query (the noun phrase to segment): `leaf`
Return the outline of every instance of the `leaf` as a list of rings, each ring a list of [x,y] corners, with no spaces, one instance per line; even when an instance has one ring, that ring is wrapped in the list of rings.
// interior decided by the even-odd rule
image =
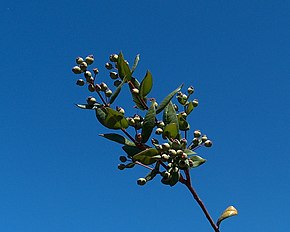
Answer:
[[[169,185],[172,186],[173,186],[179,181],[180,177],[180,172],[179,171],[177,172],[172,172],[171,176],[172,174],[172,176],[169,182]]]
[[[172,101],[171,100],[165,108],[163,112],[163,120],[165,124],[175,123],[178,127],[178,131],[179,130],[178,119],[176,113],[176,111],[173,105]]]
[[[188,116],[193,110],[194,108],[192,100],[190,103],[189,101],[189,104],[187,106],[186,111],[185,111]]]
[[[148,181],[149,181],[153,179],[157,174],[156,170],[153,169],[152,171],[147,174],[145,178],[147,182]]]
[[[122,129],[122,128],[126,129],[129,125],[127,120],[124,116],[124,115],[113,109],[108,107],[103,107],[105,108],[97,108],[96,111],[96,116],[100,123],[104,126],[110,129]]]
[[[206,159],[203,159],[202,157],[195,155],[193,156],[192,156],[189,158],[193,161],[193,165],[192,163],[191,168],[195,168],[201,165],[206,162]]]
[[[181,85],[176,89],[173,91],[168,95],[167,94],[167,98],[166,96],[157,108],[156,113],[157,114],[158,114],[166,107],[177,92],[180,91],[183,86],[183,84]]]
[[[82,104],[75,104],[78,108],[83,109],[95,109],[101,106],[101,104],[99,103],[95,103],[94,105]]]
[[[132,73],[132,75],[135,70],[137,66],[140,59],[140,54],[137,54],[134,61],[134,64],[131,70],[132,70],[131,73]]]
[[[120,52],[118,56],[117,64],[118,70],[118,71],[120,78],[126,82],[131,80],[131,71],[128,64],[124,59],[122,52]]]
[[[109,103],[112,104],[115,100],[119,94],[124,83],[125,83],[124,79],[121,83],[116,89],[110,98],[110,99]]]
[[[180,112],[177,116],[179,124],[179,129],[182,131],[186,131],[190,129],[190,125],[189,124],[186,120],[182,115]]]
[[[217,224],[218,228],[220,224],[223,220],[233,216],[238,215],[238,213],[237,208],[236,210],[233,206],[229,206],[222,214],[219,218],[217,222]]]
[[[153,81],[152,76],[149,70],[146,73],[146,74],[144,78],[141,83],[140,88],[140,95],[142,99],[148,95],[151,90],[153,85]]]
[[[148,149],[143,151],[133,156],[133,160],[136,161],[138,161],[146,165],[148,165],[152,164],[156,162],[156,159],[154,158],[153,157],[157,155],[160,152],[156,149],[154,148],[150,148]]]
[[[150,137],[154,127],[155,127],[155,119],[156,115],[155,106],[155,101],[152,101],[151,105],[145,116],[143,123],[141,135],[142,135],[142,143],[146,143]]]
[[[132,157],[137,154],[141,152],[142,150],[140,148],[132,146],[131,146],[126,145],[121,148],[126,152],[129,157]]]
[[[192,155],[197,154],[197,153],[189,149],[184,149],[184,153],[186,153],[188,155]]]
[[[175,139],[179,133],[178,127],[176,123],[169,123],[171,124],[167,124],[164,129],[163,133],[163,137],[166,138],[168,138]]]
[[[100,136],[101,136],[115,142],[125,145],[131,146],[135,146],[135,144],[129,140],[122,136],[118,134],[113,133],[109,133],[107,134],[100,134]]]

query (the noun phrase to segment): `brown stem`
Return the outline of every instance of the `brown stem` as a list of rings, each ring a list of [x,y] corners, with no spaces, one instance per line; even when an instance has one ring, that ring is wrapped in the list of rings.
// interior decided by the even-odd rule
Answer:
[[[194,198],[199,205],[205,215],[215,232],[220,232],[218,227],[213,220],[205,206],[202,201],[199,197],[197,193],[192,186],[190,178],[190,174],[188,168],[186,171],[185,169],[186,178],[187,178],[186,180],[182,179],[184,178],[180,179],[180,182],[184,184],[188,189],[191,193]]]
[[[123,127],[122,129],[121,129],[124,134],[133,142],[134,142],[137,147],[143,150],[147,149],[145,148],[147,147],[143,145],[143,144],[136,141]]]
[[[145,165],[142,163],[138,161],[135,161],[135,164],[139,165],[151,170],[153,170],[155,169],[150,167],[146,165]]]

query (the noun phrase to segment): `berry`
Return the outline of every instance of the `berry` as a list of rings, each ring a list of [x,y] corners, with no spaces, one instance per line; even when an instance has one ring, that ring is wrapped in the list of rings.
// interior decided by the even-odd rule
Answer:
[[[79,66],[82,71],[86,71],[86,70],[88,66],[89,65],[85,62],[83,62],[79,65],[81,66]]]
[[[86,57],[85,60],[88,65],[91,65],[94,61],[94,56],[92,55],[90,55]]]
[[[76,59],[76,63],[79,64],[80,64],[84,61],[82,57],[77,57]]]
[[[78,79],[76,83],[78,86],[84,86],[85,82],[83,79]]]
[[[72,70],[75,74],[79,74],[83,72],[82,71],[80,67],[78,66],[74,66],[72,69]]]
[[[212,145],[212,141],[210,140],[206,140],[204,144],[205,147],[211,147]]]

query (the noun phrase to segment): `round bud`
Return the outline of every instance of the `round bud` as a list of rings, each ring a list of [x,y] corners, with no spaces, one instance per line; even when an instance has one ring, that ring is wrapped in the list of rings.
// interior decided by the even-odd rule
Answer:
[[[99,84],[101,85],[100,86],[102,91],[106,91],[108,88],[108,86],[103,82]]]
[[[97,92],[101,91],[101,86],[98,84],[95,85],[95,89]]]
[[[177,105],[175,104],[173,104],[175,111],[178,111],[179,109]]]
[[[195,138],[199,138],[201,135],[201,131],[199,130],[195,130],[194,132],[194,136]]]
[[[197,107],[198,105],[198,99],[194,99],[192,102],[194,107]]]
[[[78,79],[76,83],[78,86],[84,86],[85,82],[83,79]]]
[[[92,77],[92,73],[89,71],[85,71],[84,76],[86,77],[84,78],[88,78]]]
[[[80,64],[84,61],[82,57],[77,57],[76,59],[76,63],[79,64]]]
[[[188,94],[193,94],[194,90],[193,86],[190,86],[187,90]]]
[[[86,78],[87,82],[93,84],[94,84],[94,77],[88,77],[90,78]]]
[[[207,141],[208,139],[206,135],[203,135],[201,138],[201,140],[203,143]]]
[[[108,97],[110,97],[112,95],[112,91],[109,89],[108,88],[105,92],[105,96]]]
[[[129,119],[128,117],[128,122],[130,126],[135,126],[135,120],[134,119],[130,117]]]
[[[137,184],[141,186],[145,185],[146,183],[146,179],[144,178],[140,178],[137,180]]]
[[[91,92],[94,92],[95,90],[95,88],[93,84],[89,84],[88,86],[88,90]]]
[[[118,167],[119,170],[124,170],[126,167],[126,165],[124,164],[119,164]]]
[[[114,66],[110,63],[106,63],[105,66],[106,69],[111,70],[113,67]]]
[[[118,112],[124,115],[125,112],[123,108],[118,106],[117,105],[116,109]]]
[[[92,55],[90,55],[86,57],[85,60],[88,65],[91,65],[94,61],[94,56]]]
[[[96,98],[92,97],[88,97],[87,99],[87,103],[90,105],[94,105],[97,101],[96,102]]]
[[[80,67],[78,66],[74,66],[72,69],[73,73],[78,74],[82,73],[82,71]]]
[[[114,86],[117,87],[122,83],[120,80],[116,80],[115,82],[114,80]]]
[[[109,58],[111,62],[117,62],[118,58],[118,55],[116,54],[112,54],[112,56],[111,54]]]
[[[184,119],[185,118],[188,116],[186,112],[182,112],[181,115]]]
[[[180,149],[180,141],[176,139],[174,139],[172,143],[172,148],[176,150]]]
[[[163,133],[163,129],[161,128],[157,128],[155,132],[158,136],[159,135]]]
[[[194,138],[192,142],[194,146],[198,146],[199,144],[199,139],[198,138]]]
[[[181,150],[177,150],[176,153],[177,156],[179,156],[183,155],[183,151]]]
[[[169,172],[165,171],[163,172],[161,173],[163,174],[161,174],[164,179],[169,179],[171,175]]]
[[[94,68],[93,71],[96,76],[99,72],[98,68]]]
[[[82,71],[86,71],[86,70],[88,66],[89,65],[85,62],[83,62],[79,65],[81,66],[79,66]]]
[[[189,161],[187,160],[180,160],[178,164],[179,168],[183,170],[188,168],[189,166]]]
[[[186,104],[186,100],[181,97],[183,96],[177,96],[177,98],[178,102],[182,105],[185,105]]]
[[[212,145],[212,141],[211,140],[207,140],[206,142],[205,140],[204,146],[207,147],[211,147]]]
[[[140,122],[141,121],[141,117],[137,114],[135,114],[133,118],[135,121],[136,122]]]
[[[134,88],[131,90],[133,94],[138,94],[139,92],[140,91],[136,88]]]
[[[166,154],[163,154],[161,155],[162,161],[167,162],[165,161],[169,160],[170,157]]]
[[[110,74],[109,74],[112,80],[113,79],[114,80],[118,78],[118,73],[116,72],[110,72]]]
[[[176,156],[177,153],[176,150],[172,149],[169,149],[168,153],[170,154],[168,155],[174,156],[172,157]]]
[[[156,125],[157,125],[158,128],[164,128],[165,124],[163,121],[157,121]]]
[[[170,149],[170,144],[168,143],[163,143],[162,146],[163,150],[167,151],[168,150]]]
[[[120,156],[119,159],[121,162],[126,162],[127,160],[126,156]]]
[[[189,156],[185,153],[184,152],[181,156],[181,159],[186,160],[188,157]]]
[[[137,142],[141,142],[142,141],[142,137],[141,133],[137,133],[135,137],[135,139]]]

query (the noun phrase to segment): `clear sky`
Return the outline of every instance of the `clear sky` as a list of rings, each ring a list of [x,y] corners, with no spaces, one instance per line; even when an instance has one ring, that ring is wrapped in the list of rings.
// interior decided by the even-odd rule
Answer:
[[[193,184],[215,220],[228,205],[234,205],[239,211],[239,216],[229,219],[222,224],[221,232],[289,231],[290,192],[289,145],[290,30],[290,2],[285,0],[203,1],[150,0],[146,1],[97,1],[38,1],[4,1],[0,7],[1,94],[0,125],[0,230],[4,232],[61,232],[162,231],[213,231],[187,190],[180,184],[171,188],[160,184],[159,178],[144,187],[136,186],[136,179],[147,174],[147,170],[137,168],[121,172],[117,168],[121,147],[99,137],[99,133],[108,132],[95,119],[94,112],[77,109],[73,103],[84,103],[88,93],[75,85],[76,78],[71,69],[77,56],[95,55],[95,65],[101,70],[100,81],[111,83],[104,66],[110,54],[123,51],[127,60],[132,61],[137,53],[142,54],[136,75],[141,79],[148,68],[153,73],[154,85],[151,95],[160,100],[184,81],[185,86],[193,85],[196,89],[194,97],[199,99],[200,104],[189,119],[192,129],[200,129],[214,141],[212,149],[201,149],[197,152],[209,161],[192,172]],[[128,101],[124,92],[118,104],[129,107],[128,112],[135,113]]]

